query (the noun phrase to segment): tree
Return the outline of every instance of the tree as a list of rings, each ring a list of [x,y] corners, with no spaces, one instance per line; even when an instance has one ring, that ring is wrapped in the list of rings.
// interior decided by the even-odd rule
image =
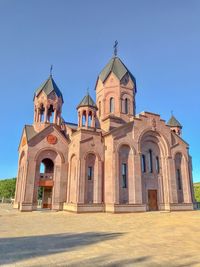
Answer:
[[[200,202],[200,183],[194,183],[194,190],[195,200],[198,202]]]
[[[16,182],[16,178],[12,178],[10,179],[0,180],[0,195],[1,199],[2,197],[7,198],[14,198],[15,192]]]

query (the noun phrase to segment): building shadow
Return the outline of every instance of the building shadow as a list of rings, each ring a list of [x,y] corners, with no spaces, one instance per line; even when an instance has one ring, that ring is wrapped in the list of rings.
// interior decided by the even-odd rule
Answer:
[[[128,267],[137,266],[141,266],[141,264],[143,264],[142,266],[149,266],[151,265],[146,265],[150,259],[152,257],[147,256],[139,257],[132,257],[124,259],[117,259],[111,260],[111,257],[108,255],[103,255],[105,256],[101,256],[90,259],[85,260],[80,262],[70,263],[67,266],[74,267],[82,266],[86,267],[121,267],[130,266]],[[63,264],[59,265],[60,266],[66,266],[63,262]]]
[[[95,232],[89,232],[87,233],[80,233],[74,234],[66,233],[37,236],[18,237],[10,238],[0,238],[0,265],[7,264],[15,263],[23,260],[27,260],[31,258],[37,257],[64,252],[69,251],[75,250],[85,246],[100,242],[118,238],[124,234],[122,233],[117,233]]]

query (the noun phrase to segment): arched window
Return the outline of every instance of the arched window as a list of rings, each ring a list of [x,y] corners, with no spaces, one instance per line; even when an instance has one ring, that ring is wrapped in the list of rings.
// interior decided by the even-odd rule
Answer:
[[[146,161],[145,156],[143,153],[141,159],[141,164],[142,172],[145,173],[146,171]]]
[[[112,96],[110,99],[110,113],[114,113],[114,98]]]
[[[45,166],[43,162],[41,162],[40,167],[40,174],[44,174],[45,172]]]
[[[126,98],[124,102],[124,108],[125,114],[128,114],[128,99]]]
[[[40,164],[40,178],[53,179],[54,168],[54,164],[52,160],[48,158],[46,158],[42,160]]]
[[[53,105],[50,105],[49,109],[48,110],[48,122],[53,123],[54,111]]]
[[[126,163],[122,163],[122,188],[127,188],[127,164]]]
[[[88,166],[88,180],[92,180],[93,171],[93,167],[92,166]]]
[[[177,169],[177,178],[178,190],[182,190],[182,186],[181,177],[181,173],[180,169]]]
[[[152,173],[153,173],[153,162],[152,155],[152,151],[150,148],[149,153],[149,172]]]
[[[44,106],[43,103],[40,107],[40,111],[39,122],[44,122],[44,114],[45,108],[44,110]]]

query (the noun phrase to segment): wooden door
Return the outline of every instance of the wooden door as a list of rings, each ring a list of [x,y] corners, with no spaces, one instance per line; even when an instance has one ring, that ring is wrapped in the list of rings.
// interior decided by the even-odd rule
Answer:
[[[149,209],[150,211],[154,211],[158,210],[157,197],[157,190],[148,190],[148,201]]]
[[[43,195],[42,206],[43,208],[47,208],[51,209],[52,207],[52,188],[48,188],[44,187]]]

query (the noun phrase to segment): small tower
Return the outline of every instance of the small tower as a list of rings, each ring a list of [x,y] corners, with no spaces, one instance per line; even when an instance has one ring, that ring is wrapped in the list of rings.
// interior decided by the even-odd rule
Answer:
[[[178,135],[181,136],[182,132],[182,126],[178,120],[172,115],[167,124],[173,132],[174,132]]]
[[[62,94],[51,75],[50,75],[48,79],[37,89],[34,95],[34,127],[36,131],[39,131],[43,129],[48,125],[52,123],[59,125],[61,124],[61,115],[63,100]]]
[[[100,123],[102,129],[109,130],[111,128],[119,126],[124,123],[128,122],[133,119],[135,115],[135,111],[136,107],[135,103],[136,87],[136,80],[132,74],[116,54],[116,51],[114,51],[114,55],[100,73],[97,79],[96,86],[96,99],[98,110],[97,116]],[[108,129],[107,128],[108,125],[110,125]]]
[[[80,128],[84,127],[87,128],[92,127],[90,128],[95,128],[96,126],[96,115],[97,107],[95,103],[89,94],[88,92],[86,96],[85,96],[77,107],[78,113],[78,127]]]

